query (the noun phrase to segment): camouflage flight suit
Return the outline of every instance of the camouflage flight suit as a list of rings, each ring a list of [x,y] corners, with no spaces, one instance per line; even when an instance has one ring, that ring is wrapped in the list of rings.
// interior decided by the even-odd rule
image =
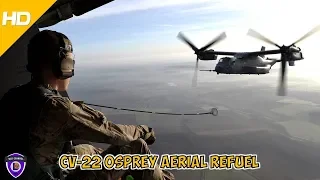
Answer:
[[[42,166],[52,165],[56,163],[65,143],[65,142],[77,139],[81,139],[93,142],[112,144],[105,152],[88,144],[76,145],[73,153],[80,154],[88,153],[91,154],[98,153],[103,155],[112,153],[113,154],[125,153],[130,154],[142,154],[151,153],[144,139],[146,134],[150,133],[150,129],[146,126],[125,125],[115,124],[107,120],[105,116],[100,112],[95,110],[88,106],[79,102],[71,102],[68,98],[62,97],[59,93],[47,86],[41,86],[47,91],[46,100],[40,111],[38,119],[33,116],[33,122],[29,132],[29,145],[33,155],[37,162]],[[105,170],[85,171],[74,170],[67,177],[67,179],[106,180],[111,180],[118,179],[126,172]],[[155,170],[144,170],[139,172],[142,180],[170,180],[175,178],[171,173],[156,168]]]

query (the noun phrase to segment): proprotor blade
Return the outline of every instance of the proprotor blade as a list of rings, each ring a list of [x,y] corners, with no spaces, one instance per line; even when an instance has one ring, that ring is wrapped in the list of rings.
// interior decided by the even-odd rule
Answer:
[[[320,30],[320,24],[318,25],[311,30],[303,36],[296,41],[289,46],[291,46],[298,43],[312,35]]]
[[[278,91],[278,95],[281,96],[285,96],[286,94],[286,68],[287,64],[286,61],[287,61],[285,56],[283,55],[282,54],[281,61],[281,66],[280,71],[281,69],[280,75],[281,73],[280,79]]]
[[[198,76],[198,64],[199,60],[197,57],[196,64],[194,74],[192,81],[192,87],[196,87],[197,86]]]
[[[264,36],[256,31],[252,29],[249,29],[247,35],[260,40],[272,45],[276,46],[276,47],[280,48],[282,46],[280,46],[274,42]]]
[[[204,51],[210,47],[211,46],[218,43],[226,38],[226,34],[227,33],[223,32],[222,33],[212,40],[205,46],[199,49],[199,51]]]
[[[179,39],[190,46],[195,52],[196,54],[198,51],[198,49],[185,35],[181,32],[180,31],[177,37]]]

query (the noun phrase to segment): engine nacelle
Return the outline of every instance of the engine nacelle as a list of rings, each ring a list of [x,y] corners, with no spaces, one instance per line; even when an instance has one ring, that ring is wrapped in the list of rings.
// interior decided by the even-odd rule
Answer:
[[[289,66],[295,66],[295,61],[288,61]]]
[[[291,55],[291,57],[289,57],[291,61],[296,61],[304,59],[302,53],[300,52],[292,52]]]
[[[289,58],[290,61],[296,61],[304,59],[303,56],[303,55],[300,48],[295,46],[291,46],[290,49],[291,54],[290,54],[288,58]]]
[[[208,61],[212,60],[216,60],[218,59],[218,55],[214,54],[214,50],[212,49],[208,50],[207,50],[203,52],[201,52],[200,57],[201,55],[201,60]]]
[[[213,60],[217,60],[218,59],[218,55],[208,54],[206,54],[202,56],[199,56],[201,60],[208,61]]]

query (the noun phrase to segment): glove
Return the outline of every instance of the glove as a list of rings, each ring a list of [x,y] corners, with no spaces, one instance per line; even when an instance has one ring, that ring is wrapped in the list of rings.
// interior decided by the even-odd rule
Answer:
[[[154,131],[153,132],[152,127],[151,129],[150,127],[151,131],[152,132],[146,133],[145,137],[145,141],[148,145],[152,145],[155,141],[156,139]]]
[[[149,127],[144,125],[140,125],[140,126],[143,130],[144,132],[144,136],[142,138],[148,145],[152,145],[155,141],[156,140],[155,133],[152,128]]]

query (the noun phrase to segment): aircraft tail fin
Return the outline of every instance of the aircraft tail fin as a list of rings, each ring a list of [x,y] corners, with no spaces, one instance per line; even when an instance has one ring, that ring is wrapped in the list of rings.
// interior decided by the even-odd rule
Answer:
[[[264,47],[266,46],[262,46],[260,51],[265,51],[266,48]],[[259,55],[263,58],[264,58],[264,55]]]

